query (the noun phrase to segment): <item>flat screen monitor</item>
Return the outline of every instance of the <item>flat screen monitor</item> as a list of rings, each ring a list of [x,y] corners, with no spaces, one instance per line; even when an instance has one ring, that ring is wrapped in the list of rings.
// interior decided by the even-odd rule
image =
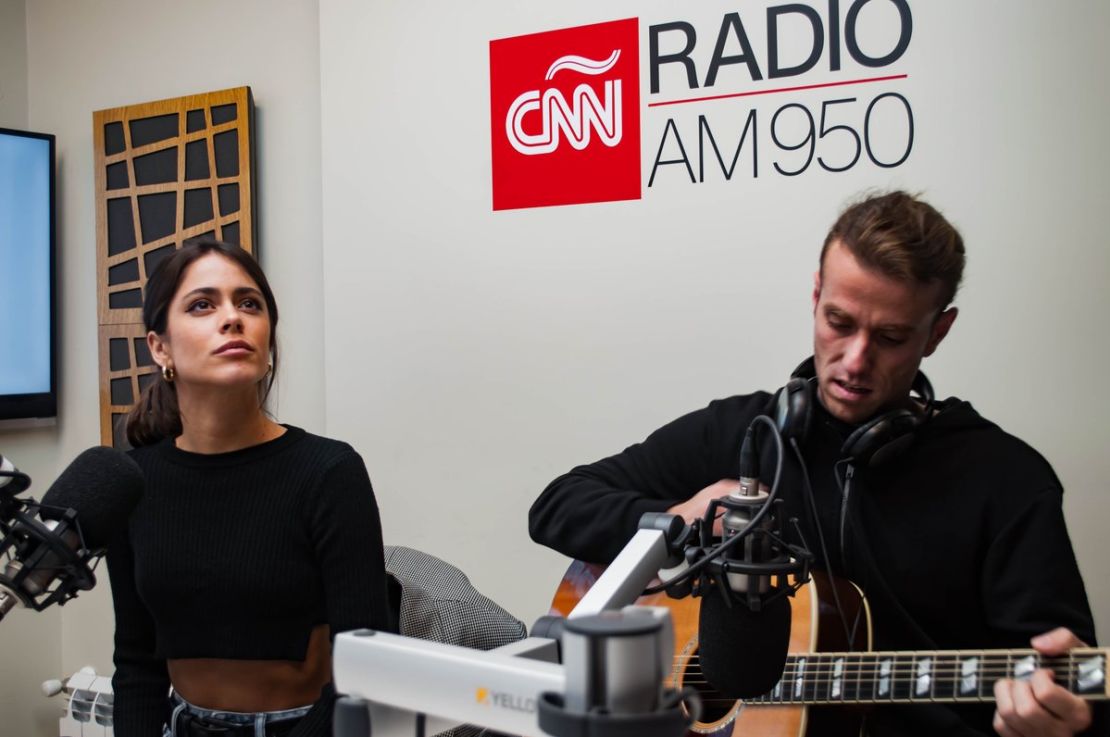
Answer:
[[[0,421],[56,417],[57,397],[55,334],[55,136],[0,128]]]

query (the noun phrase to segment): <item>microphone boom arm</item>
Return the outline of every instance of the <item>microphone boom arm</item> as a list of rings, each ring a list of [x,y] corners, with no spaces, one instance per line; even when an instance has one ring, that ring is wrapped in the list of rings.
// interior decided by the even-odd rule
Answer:
[[[337,635],[333,655],[334,681],[341,696],[335,708],[335,737],[388,737],[431,734],[465,723],[525,736],[629,734],[629,727],[644,737],[677,737],[685,733],[691,717],[681,709],[680,694],[662,689],[672,659],[674,634],[669,612],[663,608],[631,606],[660,568],[680,562],[685,528],[680,518],[663,514],[645,514],[640,529],[567,618],[550,627],[554,639],[534,637],[486,652],[369,629]],[[686,704],[696,718],[699,707],[694,696]],[[542,618],[533,629],[552,624],[552,618]],[[558,663],[560,641],[564,664]]]
[[[637,532],[569,614],[568,619],[620,608],[634,603],[643,593],[648,584],[657,576],[660,570],[672,567],[682,561],[683,526],[680,516],[657,513],[647,513],[642,516]]]

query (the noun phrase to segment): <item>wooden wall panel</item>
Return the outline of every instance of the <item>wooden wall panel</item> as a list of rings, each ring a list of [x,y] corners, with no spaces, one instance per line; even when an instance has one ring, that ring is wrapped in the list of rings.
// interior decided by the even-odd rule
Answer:
[[[255,253],[253,125],[253,102],[249,86],[99,111],[93,114],[95,176],[101,442],[123,448],[122,435],[112,427],[131,407],[153,369],[146,352],[141,310],[144,285],[162,259],[192,237],[210,236],[238,244]],[[123,342],[127,345],[128,365],[123,366]]]

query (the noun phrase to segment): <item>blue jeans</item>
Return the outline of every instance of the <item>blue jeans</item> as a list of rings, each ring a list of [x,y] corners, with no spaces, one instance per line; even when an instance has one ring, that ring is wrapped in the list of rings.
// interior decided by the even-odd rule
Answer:
[[[267,737],[267,725],[272,727],[279,723],[284,723],[298,720],[311,710],[311,705],[286,710],[263,712],[232,712],[208,709],[196,706],[186,701],[175,692],[171,696],[172,714],[169,725],[164,727],[163,737],[186,737],[178,733],[179,717],[184,713],[206,720],[242,728],[253,726],[253,737]]]

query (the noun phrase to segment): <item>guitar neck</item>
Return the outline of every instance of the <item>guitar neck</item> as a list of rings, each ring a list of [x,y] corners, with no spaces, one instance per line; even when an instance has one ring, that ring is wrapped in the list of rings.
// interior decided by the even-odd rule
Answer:
[[[994,700],[993,684],[1004,677],[1027,681],[1037,668],[1049,668],[1054,672],[1057,682],[1076,695],[1093,700],[1110,699],[1106,681],[1107,650],[1098,648],[1080,648],[1060,657],[1045,657],[1032,650],[885,652],[852,652],[789,655],[781,682],[772,691],[759,698],[745,700],[748,704],[757,703],[792,705],[813,704],[854,704],[936,702],[988,702]]]

